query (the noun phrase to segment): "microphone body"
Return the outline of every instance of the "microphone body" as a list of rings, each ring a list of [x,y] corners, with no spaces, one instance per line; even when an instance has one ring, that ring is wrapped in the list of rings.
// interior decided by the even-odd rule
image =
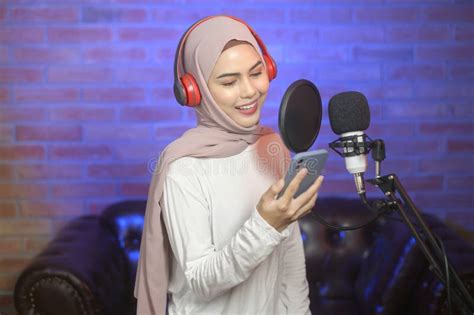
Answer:
[[[364,138],[365,134],[361,131],[354,131],[341,134],[340,140],[343,146],[343,152],[345,163],[346,168],[348,172],[354,176],[354,180],[356,188],[358,195],[366,193],[364,178],[364,173],[367,171],[368,163],[367,153],[363,154],[359,151],[365,151],[365,146],[360,144],[364,144]],[[351,140],[344,140],[349,139]]]
[[[344,146],[343,150],[345,161],[346,168],[350,174],[361,173],[366,172],[368,165],[367,154],[357,154],[357,153],[354,147],[364,142],[364,131],[355,131],[341,134],[340,140],[342,141]],[[351,140],[344,140],[344,138],[350,138],[354,139],[354,135],[357,142],[355,143]]]
[[[332,130],[341,137],[336,142],[340,143],[334,147],[343,147],[342,153],[335,151],[344,157],[346,168],[350,174],[353,174],[357,193],[361,195],[366,193],[363,173],[367,172],[368,163],[367,159],[368,149],[364,132],[368,127],[370,123],[370,113],[367,100],[364,95],[358,92],[343,92],[332,97],[329,103],[329,117]]]

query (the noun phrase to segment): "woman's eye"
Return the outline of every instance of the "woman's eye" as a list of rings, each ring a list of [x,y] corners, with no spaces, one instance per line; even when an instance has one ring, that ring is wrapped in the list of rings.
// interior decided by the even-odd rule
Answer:
[[[235,85],[233,84],[237,81],[230,81],[232,82],[223,83],[222,85],[226,86],[230,86]]]
[[[261,74],[262,74],[261,70],[260,72],[255,73],[250,76],[252,76],[256,77],[260,75]]]

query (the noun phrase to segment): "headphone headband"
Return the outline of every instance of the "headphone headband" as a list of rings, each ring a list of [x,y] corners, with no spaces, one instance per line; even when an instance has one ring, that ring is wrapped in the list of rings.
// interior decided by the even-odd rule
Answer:
[[[187,29],[179,42],[175,56],[174,69],[174,93],[177,100],[181,105],[195,106],[199,105],[201,98],[198,86],[194,78],[185,71],[182,56],[182,49],[190,33],[198,26],[202,23],[212,18],[219,17],[227,17],[239,22],[247,27],[256,40],[261,50],[269,76],[269,80],[276,78],[276,64],[269,54],[265,45],[256,32],[245,22],[239,18],[227,15],[214,15],[202,19],[196,22]],[[180,75],[180,69],[182,65],[185,74]]]

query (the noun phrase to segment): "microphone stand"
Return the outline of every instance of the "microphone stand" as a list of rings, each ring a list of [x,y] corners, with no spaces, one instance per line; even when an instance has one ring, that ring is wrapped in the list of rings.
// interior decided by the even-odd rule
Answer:
[[[430,265],[430,269],[444,285],[446,289],[448,299],[448,308],[451,312],[450,290],[453,285],[454,298],[459,306],[463,314],[474,314],[474,300],[445,254],[441,240],[437,239],[423,219],[419,210],[413,202],[398,178],[396,174],[391,174],[380,177],[380,164],[385,158],[385,148],[383,140],[373,140],[369,137],[363,134],[363,141],[359,141],[356,137],[341,138],[328,145],[337,153],[343,157],[348,151],[350,155],[359,154],[366,154],[373,149],[372,156],[376,164],[376,178],[367,180],[368,183],[380,188],[388,200],[380,200],[375,202],[375,206],[370,205],[365,194],[365,188],[359,195],[364,205],[371,211],[379,211],[385,208],[385,213],[387,209],[398,211],[402,218],[409,228]],[[403,200],[405,205],[411,212],[412,216],[416,219],[416,223],[412,222],[406,210],[400,201],[396,197],[396,191],[400,195]],[[345,153],[338,152],[336,148],[345,148]],[[445,273],[440,267],[445,264]],[[420,227],[420,233],[417,229],[416,226]],[[346,141],[341,142],[341,139]]]
[[[446,289],[448,298],[448,303],[450,303],[450,287],[453,286],[454,298],[461,309],[467,314],[474,314],[474,301],[467,289],[452,265],[446,257],[440,240],[436,238],[422,217],[421,213],[409,196],[396,174],[391,174],[383,176],[379,175],[381,159],[376,157],[382,153],[373,151],[372,154],[377,163],[377,178],[367,180],[368,183],[380,188],[389,201],[390,208],[398,210],[403,220],[407,225],[416,239],[417,243],[430,264],[430,268],[444,285]],[[396,191],[400,195],[404,203],[416,220],[416,225],[412,222],[406,210],[401,203],[396,197]],[[444,274],[441,267],[445,263],[446,271]],[[382,146],[379,150],[384,150],[383,141]],[[419,227],[421,231],[418,231],[415,225]],[[372,143],[375,143],[382,140],[377,140]]]

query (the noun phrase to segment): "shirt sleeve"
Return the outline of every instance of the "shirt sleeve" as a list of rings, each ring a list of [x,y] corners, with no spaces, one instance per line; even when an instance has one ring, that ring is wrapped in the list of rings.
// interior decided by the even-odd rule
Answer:
[[[196,295],[206,301],[211,300],[244,281],[261,262],[272,253],[275,247],[288,237],[289,233],[288,227],[280,233],[262,218],[255,208],[251,215],[226,246],[217,250],[212,239],[210,210],[199,183],[194,176],[173,176],[169,173],[165,180],[162,203],[163,218],[172,250],[180,266],[184,272],[187,284]]]
[[[283,303],[287,309],[287,314],[311,314],[309,307],[309,288],[306,276],[306,269],[303,243],[299,225],[297,220],[291,224],[290,236],[284,242],[283,246],[285,253],[284,258],[283,281],[283,290],[282,295]]]

